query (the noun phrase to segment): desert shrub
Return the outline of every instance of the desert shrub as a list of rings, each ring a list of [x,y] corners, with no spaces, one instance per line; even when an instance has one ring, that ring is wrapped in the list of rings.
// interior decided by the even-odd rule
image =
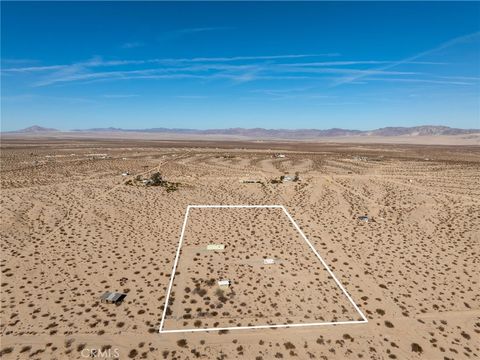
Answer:
[[[177,341],[177,345],[180,347],[184,347],[183,348],[187,347],[187,340],[185,339],[181,339]]]
[[[13,352],[13,347],[7,347],[3,349],[0,352],[0,356],[2,356],[10,353]]]
[[[411,345],[411,349],[413,352],[422,353],[423,351],[422,347],[418,344],[416,343],[412,343]]]
[[[178,187],[179,183],[166,183],[165,188],[167,192],[171,192],[179,190],[178,189]]]
[[[163,184],[164,182],[164,181],[161,174],[158,172],[156,172],[152,174],[150,178],[152,187],[153,186],[159,186]]]
[[[191,351],[192,355],[193,353],[195,357],[198,358],[202,355],[201,354],[198,350],[194,349],[192,349]]]
[[[20,351],[20,353],[23,353],[31,350],[32,347],[30,346],[24,346]]]
[[[137,354],[138,356],[138,351],[135,349],[133,349],[129,352],[128,357],[132,359],[136,358]]]
[[[30,357],[34,357],[39,354],[45,352],[45,350],[43,349],[39,349],[34,352],[30,354]]]
[[[65,347],[68,348],[71,346],[74,341],[74,339],[67,339],[65,342]]]
[[[208,292],[205,289],[199,288],[198,287],[193,291],[196,295],[197,294],[202,297]]]

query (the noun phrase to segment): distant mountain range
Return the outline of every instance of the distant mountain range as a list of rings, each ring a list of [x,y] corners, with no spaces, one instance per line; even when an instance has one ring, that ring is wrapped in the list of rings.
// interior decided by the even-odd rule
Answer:
[[[49,128],[43,127],[36,125],[34,125],[23,129],[14,131],[10,131],[9,133],[36,133],[55,132],[59,132],[59,130],[53,128]]]
[[[335,128],[323,130],[315,129],[281,129],[247,128],[211,129],[207,130],[166,128],[129,129],[113,128],[115,127],[104,128],[78,129],[65,132],[55,129],[35,125],[24,129],[10,132],[9,133],[35,134],[58,133],[146,133],[185,135],[210,135],[233,136],[245,138],[262,139],[307,139],[337,137],[362,136],[382,136],[386,137],[407,136],[429,136],[452,135],[464,135],[480,133],[480,129],[462,129],[443,126],[430,125],[410,127],[387,127],[366,131]]]

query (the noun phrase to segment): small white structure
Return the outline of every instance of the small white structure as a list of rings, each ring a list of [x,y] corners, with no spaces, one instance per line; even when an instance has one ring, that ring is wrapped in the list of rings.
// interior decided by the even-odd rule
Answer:
[[[358,161],[367,161],[368,159],[367,157],[363,156],[355,156],[354,155],[353,160]]]
[[[282,180],[282,182],[288,182],[295,181],[295,177],[290,175],[285,175]]]
[[[225,245],[223,244],[208,244],[206,248],[206,249],[210,251],[215,250],[223,250],[225,249]]]
[[[122,176],[127,176],[131,174],[127,171],[127,172],[122,173]]]
[[[275,154],[275,157],[278,158],[284,158],[287,157],[283,154]]]
[[[218,286],[221,287],[229,287],[231,283],[230,280],[219,280],[218,282]]]
[[[264,265],[271,265],[275,263],[275,260],[273,259],[268,258],[263,260]]]

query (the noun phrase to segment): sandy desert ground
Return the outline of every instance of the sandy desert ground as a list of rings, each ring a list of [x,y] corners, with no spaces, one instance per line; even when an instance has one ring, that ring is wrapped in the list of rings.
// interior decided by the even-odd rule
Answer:
[[[480,357],[480,147],[358,144],[300,144],[296,143],[109,140],[3,138],[1,146],[1,356],[6,359],[84,359],[98,349],[104,359],[182,359],[476,359]],[[194,204],[277,204],[285,207],[367,317],[367,324],[270,329],[158,334],[158,330],[186,208]],[[283,217],[273,210],[256,213],[213,211],[192,213],[174,287],[175,298],[165,326],[176,327],[222,324],[251,323],[342,319],[355,314],[316,261]],[[176,191],[167,191],[165,187],[145,186],[140,180],[158,171],[170,182],[180,183]],[[234,284],[221,302],[214,286],[205,283],[220,277],[233,278]],[[125,301],[119,305],[100,303],[99,296],[106,290],[127,293]],[[222,255],[202,250],[214,238],[228,245]],[[300,181],[274,184],[270,180],[298,172]],[[264,255],[282,260],[269,269],[260,264]],[[244,184],[239,181],[252,178],[262,183]],[[358,221],[360,215],[369,215],[369,222]],[[258,239],[267,240],[263,248],[258,247]],[[285,154],[284,158],[273,157],[277,153]],[[189,304],[195,298],[198,306]]]
[[[121,131],[72,131],[52,132],[44,131],[39,133],[35,132],[28,133],[5,133],[2,135],[12,139],[33,141],[47,137],[56,141],[66,140],[77,141],[82,139],[86,141],[97,138],[115,140],[123,140],[121,139],[144,141],[171,141],[180,142],[191,141],[202,142],[209,141],[214,142],[218,141],[244,144],[247,142],[259,142],[258,137],[253,137],[234,135],[210,134],[191,134],[152,132],[136,132],[130,131],[126,133]],[[303,143],[302,147],[312,144],[324,143],[325,144],[370,144],[374,143],[383,144],[426,145],[447,145],[480,146],[480,132],[475,133],[458,135],[414,135],[380,136],[376,135],[362,136],[330,136],[299,139],[291,139],[273,138],[260,140],[260,142],[267,141],[268,143],[277,142],[288,142]]]
[[[197,329],[293,324],[319,323],[345,321],[362,321],[362,317],[339,287],[323,265],[281,208],[270,207],[246,208],[224,207],[213,208],[191,207],[189,211],[173,284],[168,317],[162,329]],[[209,250],[207,246],[213,242],[225,246],[224,250]],[[232,283],[228,287],[218,286],[218,282],[226,279]],[[274,263],[263,263],[268,258]]]

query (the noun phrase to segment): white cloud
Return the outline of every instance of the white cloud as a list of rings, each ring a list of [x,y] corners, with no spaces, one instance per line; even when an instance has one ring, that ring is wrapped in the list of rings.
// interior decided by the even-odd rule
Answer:
[[[373,74],[373,72],[378,71],[382,71],[396,67],[403,64],[411,63],[423,57],[439,51],[456,45],[462,43],[471,41],[480,38],[480,32],[475,32],[470,34],[469,34],[452,39],[443,43],[436,47],[422,52],[406,58],[389,64],[376,69],[371,70],[366,72],[351,76],[338,79],[334,82],[333,86],[337,86],[343,84],[351,83],[351,82]]]
[[[117,59],[111,60],[106,60],[98,56],[78,63],[37,66],[16,67],[3,69],[1,73],[10,75],[19,74],[24,74],[31,77],[31,86],[40,87],[77,82],[84,83],[103,81],[146,79],[154,80],[171,79],[228,80],[237,84],[263,80],[295,80],[334,81],[335,86],[343,83],[362,84],[369,81],[380,81],[379,76],[386,81],[399,81],[403,78],[409,78],[416,76],[416,82],[445,83],[449,82],[453,85],[467,85],[471,83],[470,79],[443,79],[439,78],[431,79],[435,74],[412,71],[397,71],[391,69],[401,64],[443,64],[439,63],[417,61],[417,59],[426,54],[449,46],[472,37],[476,33],[468,37],[457,38],[436,48],[396,62],[381,60],[360,60],[314,61],[321,57],[338,55],[333,53],[319,54],[291,54],[223,57],[165,58],[157,58],[138,60]],[[363,65],[384,65],[373,69],[365,69]]]

